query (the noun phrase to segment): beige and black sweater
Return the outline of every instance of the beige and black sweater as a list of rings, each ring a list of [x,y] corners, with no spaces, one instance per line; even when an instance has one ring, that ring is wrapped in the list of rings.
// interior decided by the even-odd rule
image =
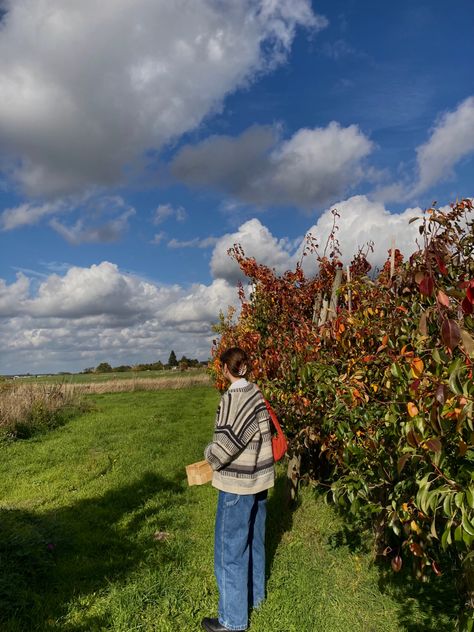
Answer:
[[[234,383],[222,397],[216,415],[216,421],[213,442],[206,447],[204,454],[214,471],[212,482],[213,486],[222,491],[239,494],[254,494],[272,487],[274,483],[274,464],[272,451],[269,415],[262,395],[257,386],[243,379]]]

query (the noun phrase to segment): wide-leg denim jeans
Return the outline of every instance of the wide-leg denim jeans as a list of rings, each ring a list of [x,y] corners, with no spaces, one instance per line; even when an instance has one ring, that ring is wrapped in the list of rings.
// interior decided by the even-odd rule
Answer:
[[[219,601],[218,616],[220,624],[230,630],[245,630],[248,625],[248,609],[257,607],[265,598],[265,529],[267,490],[257,494],[241,495],[219,491],[215,529],[214,564],[219,593]]]

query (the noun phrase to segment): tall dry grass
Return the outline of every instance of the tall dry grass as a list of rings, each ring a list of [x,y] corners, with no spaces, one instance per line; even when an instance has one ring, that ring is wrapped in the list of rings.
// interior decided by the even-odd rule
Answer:
[[[78,395],[69,385],[57,384],[24,384],[13,382],[5,382],[0,384],[0,435],[4,437],[17,438],[26,438],[40,430],[50,429],[61,425],[72,413],[80,407],[80,399]]]
[[[26,383],[11,381],[0,383],[0,438],[27,438],[36,432],[53,428],[62,424],[76,412],[85,408],[82,395],[127,392],[145,390],[179,389],[199,385],[210,385],[210,377],[206,374],[200,373],[193,375],[151,378],[113,379],[102,382],[78,383]]]
[[[201,374],[171,377],[147,378],[117,379],[113,379],[102,382],[79,383],[66,385],[74,392],[85,394],[91,393],[96,394],[138,391],[145,390],[179,389],[199,385],[211,385],[210,377],[206,374],[200,373]]]

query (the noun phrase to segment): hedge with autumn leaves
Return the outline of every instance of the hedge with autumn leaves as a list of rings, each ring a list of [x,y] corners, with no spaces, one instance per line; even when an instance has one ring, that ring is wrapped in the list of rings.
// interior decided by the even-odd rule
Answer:
[[[224,387],[218,359],[222,349],[238,344],[251,356],[254,377],[276,410],[291,441],[291,454],[301,456],[303,474],[329,489],[332,499],[350,512],[354,520],[374,525],[379,547],[396,572],[408,563],[420,579],[443,575],[447,562],[464,570],[464,608],[460,629],[473,630],[474,592],[474,391],[473,370],[474,348],[474,212],[471,200],[462,200],[445,213],[433,207],[419,220],[420,248],[406,261],[397,249],[378,274],[372,272],[366,257],[371,246],[355,255],[348,271],[343,271],[336,312],[326,324],[317,325],[322,297],[329,297],[335,274],[342,267],[335,226],[323,256],[310,238],[299,265],[282,276],[246,255],[238,244],[230,252],[252,284],[250,293],[240,287],[241,310],[237,320],[233,311],[221,316],[213,352],[213,371],[217,387]],[[304,276],[303,257],[316,257],[319,271],[315,277]]]

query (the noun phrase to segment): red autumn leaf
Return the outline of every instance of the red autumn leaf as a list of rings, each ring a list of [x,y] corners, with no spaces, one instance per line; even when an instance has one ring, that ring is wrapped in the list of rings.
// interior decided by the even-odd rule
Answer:
[[[423,555],[423,551],[420,545],[421,544],[415,543],[417,542],[412,542],[409,547],[413,554],[418,557],[422,557]]]
[[[398,572],[401,570],[402,566],[402,559],[400,555],[396,555],[391,561],[391,566],[394,572]]]
[[[469,315],[473,313],[474,310],[473,305],[467,296],[462,300],[461,306],[462,310],[465,315]]]
[[[445,275],[449,272],[448,271],[444,262],[442,258],[438,256],[436,256],[436,261],[438,265],[438,268],[441,273],[441,274]]]
[[[433,452],[438,453],[441,451],[442,447],[441,441],[437,438],[432,438],[425,441],[424,444],[426,448]]]
[[[441,337],[444,344],[452,351],[458,344],[460,340],[461,335],[459,327],[456,322],[450,319],[445,319],[442,325],[441,332]]]
[[[433,294],[434,286],[434,281],[432,276],[426,275],[424,277],[419,284],[419,288],[421,293],[426,296],[430,296]]]
[[[420,444],[420,439],[419,435],[415,432],[410,430],[407,434],[407,443],[412,447],[416,447]]]
[[[470,281],[466,293],[466,295],[471,304],[474,303],[474,281]]]
[[[411,454],[405,454],[399,458],[397,464],[397,469],[399,476],[407,462],[411,457]]]

